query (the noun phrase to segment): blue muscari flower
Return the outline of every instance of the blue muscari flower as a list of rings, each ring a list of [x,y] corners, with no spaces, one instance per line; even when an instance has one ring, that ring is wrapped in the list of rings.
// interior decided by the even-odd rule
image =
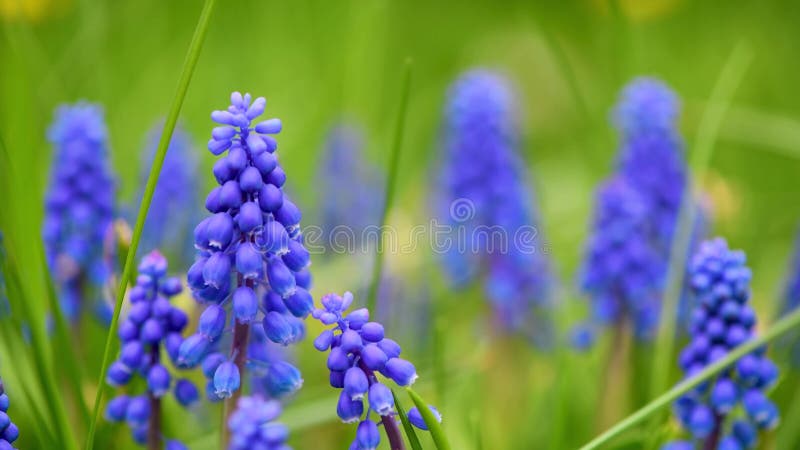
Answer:
[[[172,389],[178,402],[185,407],[193,405],[199,398],[198,390],[188,379],[176,379],[162,360],[164,353],[177,366],[177,353],[169,350],[168,345],[181,346],[183,339],[181,334],[188,323],[188,316],[170,303],[170,298],[181,292],[180,279],[167,277],[167,260],[156,249],[143,257],[138,268],[139,273],[136,284],[129,292],[130,307],[127,317],[120,323],[119,332],[121,347],[118,359],[109,367],[107,382],[113,386],[128,385],[136,375],[145,381],[147,392],[133,397],[121,395],[109,401],[105,414],[106,419],[113,422],[127,422],[137,443],[144,443],[150,411],[151,401],[163,397]],[[172,443],[173,448],[178,448],[179,443]]]
[[[359,423],[356,439],[351,447],[360,450],[376,448],[380,440],[375,423],[369,417],[373,411],[384,420],[394,420],[394,401],[390,389],[378,380],[377,373],[401,386],[409,386],[416,380],[417,374],[413,364],[399,357],[401,349],[398,343],[384,336],[384,327],[379,323],[369,321],[369,311],[364,308],[346,313],[353,301],[353,296],[349,291],[342,296],[330,293],[321,299],[322,307],[313,309],[312,316],[325,325],[333,327],[322,332],[314,341],[315,348],[322,352],[329,351],[327,365],[330,372],[330,383],[332,387],[342,389],[337,406],[337,414],[344,423]],[[364,399],[368,405],[365,415]],[[418,420],[416,426],[422,428]]]
[[[236,409],[230,417],[227,424],[230,434],[229,450],[263,449],[268,450],[291,450],[286,442],[288,437],[288,427],[276,421],[281,412],[281,404],[274,400],[266,400],[258,395],[241,397],[238,401]]]
[[[629,321],[637,338],[643,340],[650,340],[657,329],[671,245],[685,188],[687,175],[682,142],[676,127],[679,108],[677,97],[666,85],[656,79],[640,78],[627,85],[613,114],[613,120],[620,132],[621,145],[616,172],[600,186],[597,193],[592,227],[579,278],[580,287],[590,298],[592,305],[591,324],[595,326],[619,325]],[[705,233],[705,211],[698,205],[697,219],[693,227],[694,242]],[[682,322],[690,308],[685,295],[679,305],[679,318]]]
[[[202,220],[193,231],[198,257],[186,275],[195,299],[207,306],[200,319],[197,333],[186,339],[178,351],[178,363],[186,368],[201,364],[208,382],[206,392],[212,400],[231,397],[241,386],[246,362],[254,377],[273,387],[275,391],[285,395],[299,388],[302,381],[296,368],[266,357],[268,341],[284,345],[298,342],[306,334],[303,321],[313,307],[313,300],[309,291],[311,280],[309,272],[310,256],[304,245],[300,226],[301,212],[283,192],[286,175],[277,159],[277,142],[273,136],[282,130],[279,118],[252,123],[265,110],[266,100],[234,92],[231,96],[231,105],[225,110],[212,112],[211,119],[221,125],[213,129],[208,148],[214,155],[226,154],[214,164],[213,173],[219,185],[210,192],[205,203],[210,216]],[[235,337],[226,342],[230,335],[250,335],[250,341]],[[230,344],[230,352],[219,350],[226,344]]]
[[[441,167],[438,179],[438,191],[434,206],[445,225],[451,226],[450,243],[443,248],[443,264],[455,286],[479,279],[502,325],[515,331],[534,333],[534,338],[545,339],[549,336],[547,311],[554,282],[548,260],[545,256],[542,236],[538,231],[539,223],[530,189],[526,181],[527,172],[520,154],[520,132],[514,91],[502,76],[486,70],[472,70],[461,76],[450,89],[446,106]]]
[[[379,170],[366,162],[363,153],[363,134],[361,130],[351,125],[339,124],[328,133],[323,151],[318,177],[320,183],[319,192],[320,224],[325,247],[330,251],[338,253],[350,253],[361,248],[364,231],[369,226],[377,226],[380,219],[383,195],[383,176]]]
[[[677,400],[674,409],[676,417],[692,438],[667,444],[661,450],[695,448],[751,449],[755,447],[757,431],[774,428],[778,420],[778,409],[764,394],[777,380],[778,370],[761,349],[743,357],[731,367],[722,372],[716,380],[701,384]],[[725,240],[718,238],[702,243],[691,259],[688,275],[692,293],[696,302],[689,330],[691,340],[679,355],[679,364],[688,378],[726,355],[729,351],[753,337],[756,323],[755,313],[749,304],[751,272],[747,267],[744,252],[730,250]]]
[[[6,450],[15,449],[12,445],[17,439],[19,436],[19,430],[15,424],[11,420],[8,414],[8,411],[10,404],[9,398],[5,390],[2,380],[0,378],[0,450]]]
[[[48,138],[55,148],[45,206],[45,215],[42,232],[48,264],[57,287],[61,306],[65,316],[74,324],[85,307],[90,306],[102,320],[108,319],[111,307],[104,299],[104,288],[112,272],[114,246],[108,241],[113,237],[112,224],[115,207],[115,178],[110,169],[107,132],[101,107],[80,101],[80,103],[58,107],[54,122],[48,131]]]
[[[196,207],[199,201],[199,187],[196,175],[198,164],[194,146],[188,133],[180,127],[176,127],[171,139],[153,197],[141,238],[140,248],[146,252],[157,248],[164,252],[174,263],[179,261],[181,267],[191,265],[195,252],[191,238],[193,228],[199,219]],[[142,154],[142,163],[140,171],[140,179],[142,187],[147,180],[159,141],[162,126],[158,125],[149,134],[147,148]],[[136,202],[130,209],[135,211],[142,196],[141,192],[136,198]]]

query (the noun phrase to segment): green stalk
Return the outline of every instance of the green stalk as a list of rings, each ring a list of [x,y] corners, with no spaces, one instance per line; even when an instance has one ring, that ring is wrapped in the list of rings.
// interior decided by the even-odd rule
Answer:
[[[695,197],[695,187],[690,174],[687,179],[679,213],[676,231],[670,251],[667,276],[667,285],[662,303],[660,327],[654,354],[650,395],[654,396],[668,387],[673,362],[678,300],[682,292],[685,267],[696,216]],[[708,106],[701,119],[697,132],[690,167],[697,176],[702,177],[706,171],[715,147],[714,145],[723,119],[730,105],[732,96],[751,60],[751,53],[745,44],[739,43],[731,53],[718,79],[710,97]]]
[[[427,426],[436,446],[437,450],[450,450],[450,445],[443,431],[440,423],[436,419],[426,403],[424,401],[411,387],[407,387],[406,390],[408,394],[418,409],[424,421]]]
[[[400,402],[393,388],[392,393],[396,410],[403,426],[407,438],[412,449],[413,450],[422,450],[422,447],[414,429],[407,417],[407,415]]]
[[[752,339],[730,351],[725,357],[708,366],[699,373],[692,377],[684,380],[672,388],[583,446],[580,450],[590,450],[597,449],[656,413],[661,409],[669,405],[679,397],[728,368],[740,358],[754,351],[758,348],[774,340],[800,324],[800,308],[777,322],[760,337]]]
[[[96,424],[102,400],[103,388],[113,345],[120,313],[127,286],[134,267],[134,261],[137,251],[144,224],[166,153],[170,141],[197,62],[208,27],[212,11],[216,0],[205,0],[204,5],[191,41],[172,103],[165,123],[140,205],[129,249],[117,292],[114,312],[106,341],[103,359],[98,380],[98,387],[85,448],[89,450],[93,448]]]
[[[379,225],[379,231],[375,256],[373,263],[371,278],[367,299],[367,308],[374,313],[375,306],[377,299],[377,293],[381,277],[383,262],[382,252],[383,242],[383,233],[389,211],[394,201],[395,190],[406,119],[406,113],[410,90],[412,67],[412,59],[405,59],[405,72],[401,89],[401,95],[394,137],[389,164],[385,188],[385,195]]]

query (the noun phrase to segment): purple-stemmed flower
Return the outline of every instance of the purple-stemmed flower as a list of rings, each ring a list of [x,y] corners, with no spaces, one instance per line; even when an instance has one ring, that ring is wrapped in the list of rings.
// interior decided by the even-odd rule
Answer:
[[[391,390],[378,379],[378,374],[400,386],[410,386],[418,378],[414,364],[400,357],[401,345],[384,335],[384,327],[379,323],[369,321],[369,312],[365,307],[346,313],[353,301],[353,295],[348,291],[342,296],[330,293],[321,299],[322,307],[313,310],[312,315],[325,325],[334,327],[322,332],[314,341],[315,348],[322,352],[328,351],[327,366],[330,371],[330,385],[341,390],[337,406],[337,414],[344,423],[359,423],[355,440],[350,448],[358,450],[376,449],[380,439],[377,426],[370,417],[373,412],[380,417],[390,441],[399,437],[395,420],[394,401]],[[418,419],[411,422],[424,430]]]
[[[282,409],[280,403],[274,400],[266,400],[258,396],[245,396],[238,400],[236,409],[227,422],[231,437],[228,450],[246,450],[253,449],[276,450],[292,450],[286,443],[289,431],[285,425],[274,421],[279,417]]]
[[[434,207],[442,221],[452,230],[447,243],[441,242],[444,266],[453,284],[458,287],[476,279],[480,280],[501,324],[504,329],[532,334],[539,342],[546,343],[550,335],[549,309],[553,280],[530,188],[526,179],[528,173],[520,154],[520,133],[515,93],[506,79],[488,70],[472,70],[461,76],[450,89],[444,115],[442,158]]]
[[[200,219],[200,213],[197,209],[200,189],[197,174],[197,161],[196,150],[188,133],[180,127],[175,127],[156,186],[146,220],[141,239],[140,248],[144,251],[149,251],[157,248],[164,252],[174,263],[184,268],[192,264],[195,252],[192,237],[192,229]],[[142,153],[143,157],[140,172],[141,186],[145,185],[160,137],[162,126],[158,125],[149,133],[147,149]],[[131,209],[135,211],[142,194],[136,197],[137,202]]]
[[[101,320],[108,322],[112,309],[102,294],[112,272],[113,259],[112,254],[114,246],[108,242],[113,235],[111,228],[115,206],[115,181],[110,168],[107,133],[101,107],[81,101],[74,105],[65,105],[56,110],[56,119],[48,131],[48,138],[55,148],[45,206],[45,216],[42,230],[48,264],[56,284],[63,313],[68,320],[75,323],[86,306],[91,307]]]
[[[121,343],[119,357],[109,368],[106,382],[112,386],[119,387],[129,384],[134,377],[140,377],[146,384],[147,392],[137,395],[122,394],[109,401],[105,415],[108,420],[114,422],[126,422],[132,430],[134,440],[141,444],[145,443],[149,431],[155,431],[160,440],[160,429],[149,429],[161,425],[150,421],[157,413],[152,408],[160,408],[160,399],[171,391],[180,405],[188,408],[199,400],[199,392],[192,382],[184,378],[176,378],[167,367],[163,357],[168,357],[174,364],[177,360],[178,350],[183,342],[182,333],[188,322],[188,317],[183,311],[171,304],[170,299],[182,291],[180,278],[167,277],[167,261],[156,249],[141,259],[136,285],[129,291],[130,307],[126,317],[119,325],[118,333]],[[184,448],[176,441],[170,441],[171,449]]]
[[[777,408],[764,394],[777,381],[778,369],[765,355],[765,347],[743,357],[719,375],[717,379],[702,384],[677,400],[674,407],[675,414],[683,427],[690,435],[689,439],[666,444],[662,450],[675,450],[684,448],[733,449],[750,449],[755,447],[758,430],[772,429],[780,419]],[[749,304],[751,271],[745,264],[744,252],[730,250],[725,240],[718,238],[703,243],[691,261],[689,273],[692,292],[698,302],[693,312],[689,332],[692,339],[679,355],[679,364],[687,377],[697,374],[707,366],[722,358],[730,351],[753,337],[756,323],[756,314]]]
[[[201,364],[208,381],[207,392],[211,398],[225,399],[234,396],[241,387],[244,367],[257,365],[275,385],[282,385],[286,395],[300,387],[301,381],[297,369],[284,362],[264,361],[262,348],[247,343],[252,334],[251,343],[271,341],[284,346],[302,339],[305,333],[303,320],[314,306],[310,292],[309,253],[305,248],[300,227],[301,211],[282,191],[287,176],[277,160],[277,142],[273,136],[281,131],[281,120],[273,119],[252,123],[265,110],[266,100],[234,92],[231,96],[231,105],[225,110],[212,112],[211,119],[221,125],[213,129],[208,148],[214,155],[226,154],[215,163],[213,173],[219,185],[206,197],[206,208],[211,215],[200,222],[194,230],[195,244],[199,255],[186,276],[194,297],[206,307],[200,317],[197,332],[185,340],[179,351],[178,362],[182,367],[194,367]],[[230,335],[230,345],[224,350],[220,339]]]
[[[0,450],[11,450],[15,449],[12,444],[16,441],[19,436],[19,430],[15,424],[11,420],[8,414],[10,403],[8,395],[6,394],[2,379],[0,379]]]

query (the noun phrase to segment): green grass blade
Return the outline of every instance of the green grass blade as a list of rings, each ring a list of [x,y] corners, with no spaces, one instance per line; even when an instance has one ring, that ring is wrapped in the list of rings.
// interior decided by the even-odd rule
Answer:
[[[696,216],[695,199],[695,188],[691,174],[687,178],[687,182],[679,213],[675,235],[673,239],[668,266],[667,283],[662,304],[660,326],[655,348],[650,395],[654,396],[666,389],[669,384],[673,358],[677,316],[676,312],[683,285],[685,267]],[[702,117],[696,135],[690,166],[695,176],[702,177],[708,166],[715,147],[714,145],[723,120],[730,105],[732,96],[751,60],[752,55],[747,46],[741,42],[734,48],[721,73],[712,92],[708,107]]]
[[[428,428],[438,450],[449,450],[451,449],[450,445],[442,428],[440,423],[436,419],[425,401],[411,388],[407,387],[406,389],[410,397],[421,414],[424,421]]]
[[[194,71],[196,66],[208,27],[212,11],[216,0],[206,0],[202,10],[190,44],[177,87],[176,93],[167,116],[140,205],[127,257],[120,280],[120,284],[116,294],[116,301],[114,311],[105,346],[104,354],[98,381],[98,389],[95,398],[94,405],[85,447],[88,450],[93,448],[97,419],[102,400],[103,387],[114,341],[118,321],[127,285],[134,267],[134,261],[147,214],[168,147]]]
[[[710,365],[693,377],[686,379],[612,427],[579,449],[588,450],[598,449],[605,444],[661,410],[682,395],[726,369],[737,360],[779,337],[791,329],[800,325],[800,308],[777,322],[758,338],[752,339],[729,352],[725,357]]]
[[[423,450],[415,431],[406,414],[393,388],[392,393],[394,399],[394,403],[406,435],[406,437],[410,445],[413,450]]]
[[[391,152],[384,194],[385,195],[379,225],[378,241],[376,245],[376,252],[373,263],[371,278],[367,299],[367,308],[374,313],[378,289],[382,272],[383,260],[382,250],[383,244],[383,232],[389,212],[394,201],[396,180],[398,174],[400,157],[402,147],[408,101],[409,97],[412,71],[412,61],[408,58],[405,63],[405,72],[401,89],[400,102]]]

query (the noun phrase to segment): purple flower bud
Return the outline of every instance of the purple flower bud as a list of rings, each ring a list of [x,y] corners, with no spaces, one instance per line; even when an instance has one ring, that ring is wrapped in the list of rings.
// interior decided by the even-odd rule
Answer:
[[[296,287],[294,293],[293,293],[284,299],[284,303],[293,316],[300,318],[306,318],[313,308],[313,299],[310,293],[306,290],[300,287]]]
[[[123,343],[137,339],[139,331],[137,325],[133,322],[129,320],[124,320],[121,324],[118,330],[118,336]]]
[[[355,330],[359,330],[369,319],[369,312],[366,308],[362,308],[353,311],[344,318],[348,323],[351,329]]]
[[[257,235],[256,239],[256,243],[261,250],[273,255],[281,255],[287,252],[290,239],[288,233],[281,224],[273,220],[268,220],[264,225],[262,232]]]
[[[312,279],[310,269],[306,268],[295,272],[295,278],[297,286],[301,287],[308,290],[311,288]]]
[[[363,345],[362,339],[358,332],[350,329],[346,329],[341,335],[341,342],[340,347],[344,352],[349,353],[355,353],[360,351]]]
[[[128,319],[135,324],[139,325],[141,324],[150,317],[151,309],[149,302],[138,302],[132,306],[130,310],[128,315]]]
[[[259,171],[256,167],[250,166],[243,170],[239,177],[239,182],[241,190],[247,193],[254,193],[259,191],[263,184],[261,173]]]
[[[714,416],[712,411],[706,405],[696,405],[689,418],[688,428],[694,437],[701,439],[706,437],[713,431],[714,425]]]
[[[222,185],[220,190],[218,199],[219,205],[223,210],[230,209],[236,209],[242,204],[242,192],[237,181],[231,180]]]
[[[277,187],[282,187],[286,180],[286,175],[283,169],[279,165],[266,176],[265,181]]]
[[[211,255],[206,262],[203,268],[203,277],[207,285],[218,289],[229,284],[230,280],[231,261],[229,257],[222,252],[218,252]]]
[[[263,298],[263,307],[268,311],[274,311],[283,314],[289,312],[285,304],[283,299],[276,293],[272,291],[268,291]]]
[[[339,389],[344,388],[344,383],[345,371],[330,371],[329,378],[329,384],[333,387]]]
[[[248,233],[263,225],[262,213],[258,205],[254,202],[245,202],[240,209],[237,218],[237,223],[241,232]]]
[[[217,369],[214,374],[214,386],[216,395],[220,398],[228,398],[232,396],[233,392],[239,389],[240,383],[240,375],[238,367],[233,362],[225,361]]]
[[[240,245],[236,253],[236,270],[246,279],[259,279],[262,275],[263,261],[261,253],[258,251],[252,243],[247,242]]]
[[[282,207],[284,200],[281,189],[272,184],[263,184],[259,192],[258,201],[260,209],[264,212],[274,213]],[[264,154],[268,156],[268,153]]]
[[[292,273],[279,257],[269,257],[267,268],[267,276],[271,289],[285,299],[295,293],[296,286],[294,277]]]
[[[147,383],[148,389],[156,398],[160,398],[169,390],[171,379],[169,372],[162,364],[155,364],[149,368],[147,375]]]
[[[125,420],[127,410],[129,402],[129,398],[125,395],[121,395],[112,399],[107,403],[104,416],[108,421],[115,422],[120,422]]]
[[[241,323],[248,323],[254,320],[258,312],[258,300],[254,290],[246,286],[241,286],[233,293],[233,308],[236,319]]]
[[[144,347],[140,341],[131,341],[124,344],[121,349],[119,361],[127,367],[131,371],[136,370],[141,365],[144,353]]]
[[[331,348],[331,350],[327,360],[327,366],[330,370],[341,371],[345,371],[352,365],[346,353],[342,349],[338,347]]]
[[[192,382],[187,379],[178,379],[175,385],[174,394],[176,399],[183,407],[188,407],[196,403],[199,399],[199,392],[196,386]]]
[[[220,337],[224,330],[226,325],[226,314],[225,309],[218,305],[211,304],[207,307],[201,315],[199,320],[198,327],[199,333],[210,341],[213,341]]]
[[[164,345],[166,349],[168,355],[172,362],[177,365],[177,359],[178,361],[180,347],[183,341],[182,335],[178,332],[171,332],[165,337],[164,341]]]
[[[720,414],[726,414],[734,407],[738,399],[738,393],[735,384],[729,379],[719,379],[715,384],[711,391],[710,402],[715,411]]]
[[[383,384],[376,382],[369,387],[369,402],[370,408],[382,416],[392,415],[394,406],[394,399],[391,390]]]
[[[344,391],[354,400],[358,400],[362,399],[369,389],[369,383],[366,375],[363,370],[355,366],[350,368],[345,372],[344,385]]]
[[[283,203],[279,209],[274,212],[276,220],[286,227],[288,229],[295,227],[300,223],[302,216],[300,211],[294,203],[289,200],[284,198]],[[273,175],[279,169],[275,169],[270,175]]]
[[[332,342],[334,336],[332,330],[323,330],[320,334],[314,341],[313,346],[319,351],[323,351],[327,350],[330,346]]]
[[[158,296],[152,303],[152,312],[153,316],[159,319],[167,318],[173,308],[169,302],[169,300],[164,297]]]
[[[267,177],[272,170],[277,166],[277,159],[273,153],[263,152],[253,158],[253,164],[259,171],[263,177]]]
[[[227,213],[218,213],[210,217],[205,228],[205,239],[210,247],[218,249],[224,249],[229,245],[232,239],[234,230],[234,224],[232,219]]]
[[[381,372],[401,386],[409,386],[413,384],[418,377],[415,367],[408,361],[398,358],[390,358],[386,363],[384,368]]]
[[[337,404],[337,414],[344,423],[354,423],[360,420],[364,412],[363,401],[361,400],[354,400],[344,391],[342,391]]]
[[[358,426],[355,440],[358,445],[360,450],[375,450],[378,446],[380,442],[380,434],[377,425],[370,420],[361,421]]]
[[[284,254],[282,258],[287,267],[294,272],[299,271],[307,267],[310,263],[310,254],[303,245],[303,244],[295,240],[289,240],[288,253]]]
[[[206,198],[205,203],[205,207],[209,212],[214,213],[219,213],[224,211],[225,209],[221,203],[220,196],[222,189],[221,187],[214,187],[209,193]],[[198,244],[201,242],[197,240],[198,235],[196,233],[196,243]],[[198,233],[203,230],[195,228]],[[201,249],[204,246],[200,245]]]
[[[255,127],[256,132],[263,134],[278,134],[282,129],[282,124],[280,119],[268,119],[257,124]]]
[[[364,324],[361,328],[361,336],[365,341],[370,342],[377,342],[381,341],[384,337],[384,329],[382,325],[376,322],[369,322]]]
[[[143,323],[141,330],[141,334],[140,339],[145,343],[154,344],[160,341],[164,335],[164,329],[159,320],[155,318],[150,318]]]
[[[194,334],[187,338],[181,345],[179,350],[177,363],[180,368],[191,368],[199,364],[201,359],[206,353],[209,347],[210,342],[207,337],[201,334]]]
[[[213,378],[215,372],[220,365],[228,359],[221,353],[216,352],[207,355],[202,362],[202,372],[206,378]]]
[[[274,311],[270,311],[265,315],[262,323],[265,333],[269,339],[273,342],[284,345],[287,345],[292,342],[293,338],[292,327],[283,314]]]
[[[270,364],[265,380],[267,386],[270,393],[275,396],[283,396],[295,392],[301,388],[303,381],[299,370],[292,365],[283,361],[277,361]]]
[[[146,396],[137,396],[130,399],[127,407],[125,420],[130,423],[135,424],[143,424],[147,422],[150,414],[149,402]]]
[[[376,371],[382,370],[389,358],[385,352],[376,344],[368,344],[361,350],[361,358],[367,368]]]
[[[420,412],[417,407],[413,407],[409,410],[407,415],[410,423],[416,427],[422,430],[428,430],[428,427],[423,418]],[[428,407],[433,414],[437,421],[441,423],[442,419],[441,415],[435,407],[428,405]]]
[[[177,308],[172,307],[170,311],[168,317],[168,328],[172,331],[177,332],[181,332],[185,328],[188,323],[188,317],[185,312]]]

